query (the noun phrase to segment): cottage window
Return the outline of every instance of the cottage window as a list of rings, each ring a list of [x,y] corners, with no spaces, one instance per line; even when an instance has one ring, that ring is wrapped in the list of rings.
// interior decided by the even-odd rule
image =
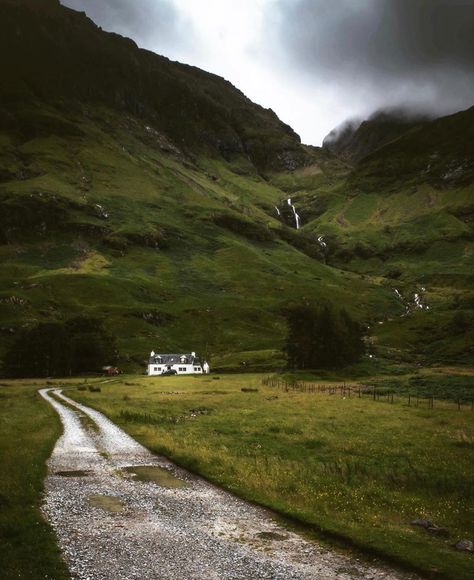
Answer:
[[[186,367],[179,367],[179,371],[184,372],[186,371]]]
[[[154,371],[158,371],[159,370],[158,367],[154,366],[156,367],[153,367],[153,369]]]
[[[194,367],[194,371],[199,371],[197,372],[201,371],[201,368],[200,367]]]

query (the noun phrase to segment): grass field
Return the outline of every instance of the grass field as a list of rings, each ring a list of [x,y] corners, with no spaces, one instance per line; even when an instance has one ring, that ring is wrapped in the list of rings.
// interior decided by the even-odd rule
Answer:
[[[56,544],[54,535],[42,517],[39,510],[43,488],[43,482],[46,475],[46,462],[61,431],[59,419],[53,410],[42,400],[37,392],[38,387],[31,384],[21,386],[18,382],[17,386],[0,387],[0,576],[6,580],[17,578],[32,580],[49,578],[58,579],[69,578],[68,573]]]
[[[457,552],[451,545],[461,538],[472,538],[474,534],[472,499],[474,487],[474,415],[469,409],[459,413],[450,403],[441,403],[434,410],[329,395],[286,392],[261,385],[262,375],[229,375],[218,377],[183,377],[157,378],[133,377],[101,383],[101,392],[71,389],[71,396],[104,412],[150,449],[167,456],[244,497],[268,506],[308,524],[330,537],[346,539],[351,544],[423,572],[429,576],[459,579],[472,577],[473,561],[471,554]],[[412,520],[424,516],[450,532],[447,538],[436,537],[409,524]],[[259,390],[243,392],[242,388]]]

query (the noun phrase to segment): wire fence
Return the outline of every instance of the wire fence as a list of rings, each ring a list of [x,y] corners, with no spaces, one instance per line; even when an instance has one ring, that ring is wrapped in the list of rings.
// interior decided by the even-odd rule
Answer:
[[[296,380],[291,381],[272,376],[262,378],[262,385],[271,387],[288,392],[295,392],[316,394],[321,393],[342,398],[356,398],[393,404],[400,403],[410,407],[421,407],[432,409],[442,405],[445,409],[447,404],[453,409],[474,411],[474,399],[469,400],[458,398],[454,399],[443,398],[443,399],[417,392],[402,392],[367,384],[349,384],[343,383],[338,385],[330,384],[322,384]]]

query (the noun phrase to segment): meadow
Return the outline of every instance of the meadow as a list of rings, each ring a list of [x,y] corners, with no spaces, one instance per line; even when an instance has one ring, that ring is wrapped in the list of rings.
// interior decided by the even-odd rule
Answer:
[[[402,398],[391,404],[366,397],[345,397],[327,392],[307,393],[262,385],[262,374],[197,377],[126,377],[83,383],[69,389],[70,396],[103,412],[151,450],[165,455],[240,496],[267,506],[279,513],[305,525],[307,530],[327,540],[339,542],[418,571],[429,577],[460,579],[472,578],[473,566],[472,554],[456,551],[453,546],[461,538],[473,539],[474,533],[474,515],[472,505],[474,485],[474,414],[467,405],[459,412],[452,401],[438,402],[433,410],[427,406],[408,406]],[[435,535],[410,523],[417,518],[427,518],[444,530]]]
[[[39,386],[29,382],[25,384],[9,382],[7,386],[0,385],[0,574],[3,579],[21,578],[32,580],[49,578],[64,579],[70,577],[63,561],[53,533],[40,513],[40,507],[46,470],[46,462],[61,431],[61,424],[55,412],[41,398],[37,391]]]

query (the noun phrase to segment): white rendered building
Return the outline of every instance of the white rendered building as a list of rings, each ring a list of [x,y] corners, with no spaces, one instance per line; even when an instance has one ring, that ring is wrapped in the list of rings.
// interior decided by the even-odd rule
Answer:
[[[195,352],[187,354],[159,354],[152,351],[150,354],[147,370],[148,376],[155,376],[165,374],[175,374],[174,371],[178,374],[206,374],[210,372],[209,364],[205,361],[202,363],[196,356]]]

